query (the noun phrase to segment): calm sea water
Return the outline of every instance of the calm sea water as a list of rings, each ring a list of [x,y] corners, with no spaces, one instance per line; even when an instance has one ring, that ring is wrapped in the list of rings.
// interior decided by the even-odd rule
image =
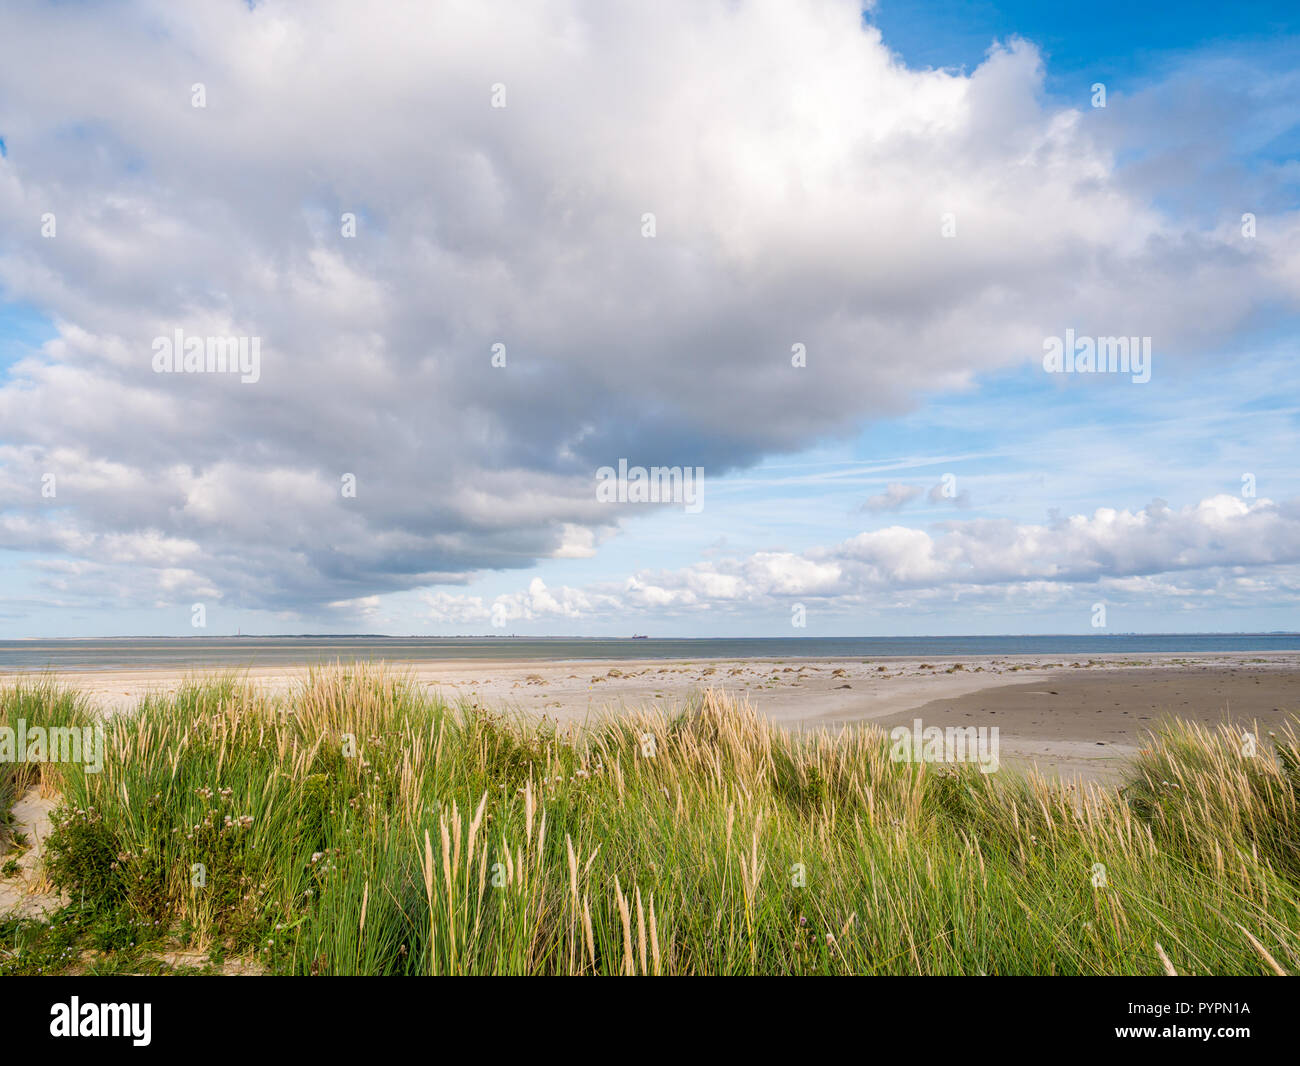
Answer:
[[[290,665],[344,661],[433,662],[441,660],[519,660],[548,661],[638,658],[684,660],[715,658],[837,658],[870,660],[888,657],[935,657],[969,655],[1071,655],[1288,651],[1300,649],[1300,634],[1194,634],[827,638],[665,639],[313,637],[276,637],[118,638],[75,640],[0,641],[0,672],[51,669],[67,671],[125,668],[209,668]]]

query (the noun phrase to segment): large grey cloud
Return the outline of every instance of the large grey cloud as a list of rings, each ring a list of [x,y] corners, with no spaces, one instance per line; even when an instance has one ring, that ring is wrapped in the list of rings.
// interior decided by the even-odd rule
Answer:
[[[1153,335],[1159,356],[1204,346],[1298,287],[1295,216],[1272,217],[1249,248],[1231,227],[1170,216],[1115,163],[1116,136],[1084,112],[1043,103],[1039,54],[1020,41],[998,49],[971,75],[907,69],[860,20],[857,4],[833,2],[603,4],[558,2],[529,5],[393,3],[369,14],[347,3],[49,5],[17,2],[0,11],[0,130],[9,148],[0,165],[0,286],[58,319],[60,337],[0,381],[0,543],[131,571],[140,601],[204,594],[251,606],[305,608],[593,551],[621,513],[594,500],[594,468],[617,462],[703,466],[710,476],[838,434],[989,369],[1039,357],[1043,336],[1063,331]],[[150,342],[180,326],[189,334],[249,334],[263,339],[260,382],[151,373]],[[359,215],[357,238],[340,237],[341,213]],[[57,500],[39,496],[45,472],[59,475]],[[58,237],[40,237],[42,213],[57,214]],[[507,367],[490,366],[492,343],[507,344]],[[340,496],[342,474],[357,475],[357,498]],[[792,344],[807,345],[808,366],[791,367]],[[194,82],[204,83],[208,107],[190,106]],[[506,108],[490,107],[494,83],[506,85]],[[656,215],[657,236],[641,236],[643,213]],[[956,216],[956,237],[940,236],[943,214]]]

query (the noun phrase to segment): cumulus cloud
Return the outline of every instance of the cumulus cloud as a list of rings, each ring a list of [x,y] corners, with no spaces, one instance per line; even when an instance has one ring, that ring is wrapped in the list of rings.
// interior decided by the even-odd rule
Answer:
[[[618,610],[621,604],[613,597],[595,590],[587,591],[566,587],[548,588],[542,578],[533,578],[524,592],[497,596],[488,604],[479,596],[463,596],[440,591],[422,594],[429,619],[444,623],[475,623],[487,621],[499,627],[512,622],[553,618],[578,619],[595,613]]]
[[[840,542],[802,552],[759,552],[737,559],[702,563],[675,571],[644,572],[630,576],[623,585],[564,590],[567,616],[637,610],[727,610],[739,605],[771,609],[797,600],[820,603],[835,609],[893,603],[902,594],[915,602],[956,596],[989,602],[1052,602],[1085,587],[1114,595],[1181,598],[1212,595],[1220,599],[1284,601],[1298,591],[1292,571],[1300,564],[1300,498],[1283,503],[1221,495],[1175,510],[1159,500],[1137,511],[1106,508],[1037,525],[985,519],[939,523],[933,531],[897,526],[863,533]],[[468,621],[482,606],[475,598],[439,597],[440,619],[457,614]],[[538,597],[537,580],[523,600]],[[1277,583],[1259,580],[1265,567]]]
[[[908,69],[848,0],[670,0],[652,5],[393,2],[377,17],[350,3],[52,5],[20,0],[0,10],[0,128],[9,151],[0,162],[0,288],[54,318],[59,336],[0,378],[0,547],[61,554],[93,564],[138,603],[209,589],[239,606],[305,611],[595,552],[626,512],[594,500],[594,469],[614,463],[702,466],[713,476],[827,439],[989,370],[1038,360],[1047,334],[1152,335],[1160,358],[1210,344],[1257,309],[1297,295],[1295,215],[1272,216],[1248,253],[1235,232],[1159,210],[1157,192],[1129,179],[1083,111],[1044,103],[1042,57],[1028,42],[998,44],[972,73]],[[753,558],[742,573],[702,570],[686,584],[629,586],[620,596],[677,603],[824,586],[886,572],[905,583],[969,576],[951,558],[993,574],[1042,555],[1009,536],[1059,544],[1064,534],[990,527],[930,537],[884,529],[826,559]],[[175,331],[260,338],[261,379],[151,372],[151,342]],[[580,596],[542,588],[507,609],[562,615],[587,609]],[[55,500],[40,495],[44,473],[59,478]],[[57,217],[57,237],[41,237],[43,214]],[[342,214],[356,214],[357,236],[342,236]],[[207,107],[191,107],[193,84],[203,83]],[[791,366],[794,344],[805,345],[807,366]],[[505,108],[491,107],[494,84],[505,86]]]

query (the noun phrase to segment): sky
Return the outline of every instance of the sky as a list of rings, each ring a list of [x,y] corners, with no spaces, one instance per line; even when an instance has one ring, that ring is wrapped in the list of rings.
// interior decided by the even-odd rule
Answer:
[[[1061,4],[807,0],[385,4],[135,0],[70,4],[12,0],[0,15],[0,638],[315,633],[738,636],[1259,631],[1300,629],[1300,375],[1296,373],[1300,270],[1300,13],[1291,3]],[[660,502],[641,502],[636,468],[674,470]]]

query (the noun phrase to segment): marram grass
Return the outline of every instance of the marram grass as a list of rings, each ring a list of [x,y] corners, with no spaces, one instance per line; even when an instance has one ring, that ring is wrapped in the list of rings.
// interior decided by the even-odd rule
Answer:
[[[26,728],[81,727],[95,720],[83,697],[75,691],[59,685],[48,675],[37,676],[0,689],[0,728],[17,731],[22,723]],[[16,761],[16,753],[9,755],[0,746],[0,860],[4,856],[10,835],[10,814],[13,803],[41,778],[41,769],[37,763]]]
[[[1296,722],[1244,757],[1239,732],[1168,723],[1137,760],[1123,789],[890,761],[887,738],[869,727],[814,734],[781,731],[746,706],[710,690],[683,714],[642,712],[567,731],[467,705],[449,706],[377,667],[318,670],[289,698],[262,698],[234,677],[195,682],[106,722],[105,769],[95,775],[75,765],[42,767],[65,800],[48,851],[48,871],[72,902],[52,923],[0,922],[0,973],[88,969],[137,968],[179,945],[217,957],[254,957],[269,972],[313,974],[1264,974],[1300,971],[1300,782]],[[4,713],[36,692],[70,713],[82,705],[49,686],[0,694]]]

